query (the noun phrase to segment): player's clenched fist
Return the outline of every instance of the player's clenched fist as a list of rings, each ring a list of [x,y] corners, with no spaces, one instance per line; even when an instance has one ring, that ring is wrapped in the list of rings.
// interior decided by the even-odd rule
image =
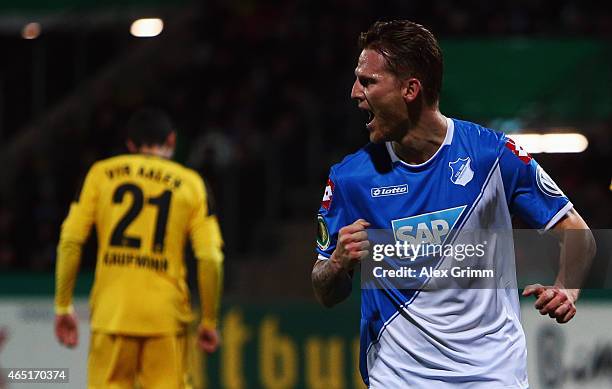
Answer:
[[[368,256],[370,246],[366,229],[370,224],[363,219],[358,219],[353,223],[342,228],[339,231],[336,247],[330,259],[347,271],[352,271],[356,264]]]

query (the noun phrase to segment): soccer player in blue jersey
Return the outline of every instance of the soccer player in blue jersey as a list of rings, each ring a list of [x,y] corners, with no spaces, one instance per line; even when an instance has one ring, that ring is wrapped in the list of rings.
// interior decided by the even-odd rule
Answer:
[[[318,258],[311,273],[315,295],[323,305],[330,307],[344,300],[350,294],[354,270],[373,250],[368,231],[391,229],[394,237],[416,240],[419,233],[423,242],[443,241],[455,231],[480,230],[511,230],[511,215],[517,215],[534,229],[553,230],[562,243],[560,272],[554,286],[529,285],[522,294],[536,296],[536,309],[563,324],[576,315],[577,284],[585,275],[595,251],[595,243],[587,225],[564,194],[532,157],[505,135],[472,123],[446,117],[438,110],[443,70],[442,53],[434,36],[421,25],[408,21],[378,22],[360,36],[361,53],[358,60],[351,95],[360,109],[367,112],[370,143],[331,168],[319,214]],[[498,273],[496,287],[452,289],[444,288],[401,288],[389,283],[377,288],[361,288],[361,374],[369,388],[503,388],[528,388],[525,336],[520,323],[513,245],[501,240],[484,248],[483,256]],[[582,230],[581,238],[567,242],[566,230]],[[453,261],[452,255],[438,258],[440,269]],[[565,282],[574,279],[571,287]]]

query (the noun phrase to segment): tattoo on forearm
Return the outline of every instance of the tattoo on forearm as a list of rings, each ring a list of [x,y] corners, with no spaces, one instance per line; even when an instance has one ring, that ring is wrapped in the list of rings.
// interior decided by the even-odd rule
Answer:
[[[312,274],[312,282],[314,291],[317,298],[323,305],[330,307],[344,300],[350,295],[352,287],[352,282],[351,275],[345,271],[335,268],[330,260],[325,261],[320,261],[315,264]]]

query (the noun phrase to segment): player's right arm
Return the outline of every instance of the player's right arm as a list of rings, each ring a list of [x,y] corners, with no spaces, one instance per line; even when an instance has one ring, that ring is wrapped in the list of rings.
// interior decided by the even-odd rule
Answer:
[[[324,192],[322,201],[318,216],[317,252],[319,256],[312,270],[311,277],[314,293],[318,301],[326,307],[331,307],[347,298],[351,294],[353,269],[367,254],[369,246],[366,229],[370,224],[363,219],[355,220],[349,213],[349,204],[343,194],[341,178],[336,173],[336,167],[332,167]]]
[[[69,213],[62,225],[59,243],[57,249],[57,255],[55,283],[55,330],[56,336],[61,343],[69,347],[77,346],[78,340],[77,320],[73,310],[72,301],[73,292],[81,259],[81,249],[88,236],[94,221],[96,204],[99,196],[97,185],[100,181],[94,164],[87,175],[80,192],[75,200],[71,205]]]
[[[318,259],[313,268],[312,275],[312,283],[315,295],[320,303],[327,307],[331,307],[344,300],[350,295],[352,288],[352,276],[356,265],[368,255],[369,243],[366,228],[370,225],[367,221],[360,219],[353,223],[340,229],[338,235],[338,240],[334,251],[329,259],[325,260]]]

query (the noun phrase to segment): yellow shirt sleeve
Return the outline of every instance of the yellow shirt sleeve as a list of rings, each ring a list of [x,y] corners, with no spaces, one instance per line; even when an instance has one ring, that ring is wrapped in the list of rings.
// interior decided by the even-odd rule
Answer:
[[[207,328],[216,328],[223,281],[223,263],[224,257],[222,251],[223,242],[217,218],[211,211],[205,187],[201,178],[198,183],[198,202],[190,224],[190,234],[195,256],[198,260],[198,279],[202,312],[202,325]]]
[[[69,213],[62,226],[57,252],[55,296],[55,310],[56,314],[72,313],[72,296],[81,258],[81,248],[88,236],[94,220],[98,192],[96,184],[97,179],[94,165],[87,174],[81,192],[75,202],[71,205]]]
[[[73,313],[72,300],[73,292],[81,257],[81,244],[64,240],[60,240],[57,251],[56,277],[55,302],[55,313],[59,315]]]
[[[214,329],[217,327],[219,306],[222,289],[223,275],[223,256],[219,250],[220,259],[202,260],[198,260],[198,279],[200,295],[200,299],[202,310],[202,318],[201,325],[210,329]]]

